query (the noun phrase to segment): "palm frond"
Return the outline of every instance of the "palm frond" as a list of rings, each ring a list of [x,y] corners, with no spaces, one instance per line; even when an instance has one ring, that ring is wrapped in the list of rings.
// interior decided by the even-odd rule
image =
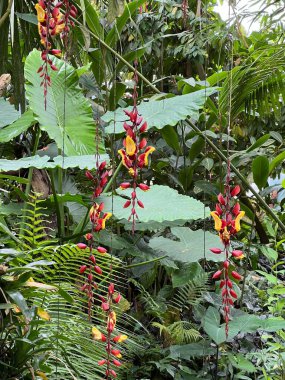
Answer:
[[[239,114],[244,111],[249,114],[257,112],[261,115],[268,114],[273,111],[280,111],[284,98],[285,92],[284,69],[285,65],[284,60],[285,56],[283,44],[275,46],[270,46],[256,51],[247,59],[243,65],[235,67],[229,72],[220,92],[219,101],[220,111],[222,115],[226,115],[229,109],[230,95],[231,93],[231,117],[233,121]]]

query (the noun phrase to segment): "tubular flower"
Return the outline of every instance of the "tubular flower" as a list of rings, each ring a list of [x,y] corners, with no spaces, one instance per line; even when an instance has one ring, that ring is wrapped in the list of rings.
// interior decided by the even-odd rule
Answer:
[[[105,366],[106,372],[106,378],[109,379],[113,376],[115,372],[112,366],[119,367],[122,365],[121,361],[117,360],[122,358],[122,352],[117,348],[117,344],[123,342],[127,339],[127,335],[117,335],[113,336],[115,330],[117,317],[113,307],[115,288],[114,284],[110,283],[108,287],[108,291],[106,297],[99,297],[103,301],[101,306],[102,310],[105,314],[106,318],[106,350],[107,356],[99,361],[97,365]],[[92,332],[93,337],[95,332],[97,340],[101,340],[101,333],[97,328],[93,333],[93,327]],[[117,303],[121,301],[121,296],[117,301]],[[103,305],[108,304],[108,309]]]
[[[37,12],[38,30],[40,41],[43,46],[43,49],[41,54],[42,64],[37,71],[42,79],[41,86],[43,86],[44,92],[44,104],[46,110],[47,104],[47,99],[48,87],[51,86],[51,81],[49,73],[49,69],[57,72],[57,69],[49,55],[54,55],[61,58],[61,51],[57,49],[52,49],[52,41],[57,35],[61,35],[62,39],[67,37],[70,29],[71,22],[69,21],[70,11],[72,9],[75,18],[77,14],[77,10],[74,5],[70,6],[69,1],[65,0],[62,2],[57,2],[54,0],[39,0],[35,7]],[[60,11],[60,7],[64,4],[64,16]],[[64,42],[65,51],[68,45]]]
[[[214,220],[214,228],[218,233],[223,245],[223,251],[219,248],[211,248],[210,250],[215,254],[225,253],[225,259],[221,269],[215,272],[212,277],[215,280],[220,280],[219,287],[221,291],[223,302],[223,312],[226,325],[225,330],[228,337],[228,333],[230,316],[230,309],[237,298],[237,294],[233,289],[233,283],[229,277],[231,276],[232,280],[240,281],[242,278],[236,271],[231,268],[235,266],[235,263],[230,262],[230,259],[242,259],[244,256],[242,250],[235,250],[231,249],[231,243],[232,239],[241,229],[240,223],[245,214],[245,211],[240,211],[240,207],[235,198],[240,193],[240,187],[238,186],[231,188],[229,184],[230,176],[228,172],[227,181],[225,188],[225,195],[219,194],[217,198],[218,202],[216,205],[215,210],[210,213]]]
[[[145,167],[149,165],[149,155],[155,151],[155,148],[151,146],[147,146],[147,139],[141,135],[147,131],[147,124],[139,114],[137,108],[137,98],[138,94],[137,91],[138,77],[136,68],[137,66],[137,62],[135,62],[135,66],[133,98],[134,105],[132,111],[125,110],[125,113],[128,119],[123,126],[126,132],[126,136],[123,141],[123,148],[118,150],[118,153],[121,157],[122,164],[126,167],[131,178],[131,183],[126,183],[130,186],[121,186],[121,189],[126,189],[129,187],[133,187],[131,200],[126,202],[123,207],[127,208],[131,206],[131,210],[129,220],[132,220],[132,231],[134,234],[135,225],[135,221],[138,217],[136,210],[136,205],[143,209],[144,207],[143,203],[137,198],[137,189],[138,185],[137,181],[141,171]],[[148,190],[149,186],[145,185]]]

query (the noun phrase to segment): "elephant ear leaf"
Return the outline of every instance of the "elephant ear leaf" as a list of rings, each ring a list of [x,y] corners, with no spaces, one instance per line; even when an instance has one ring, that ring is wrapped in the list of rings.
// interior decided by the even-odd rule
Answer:
[[[25,68],[25,77],[27,81],[26,90],[31,109],[34,113],[40,125],[40,128],[48,133],[49,137],[55,141],[58,148],[62,149],[67,156],[83,155],[92,154],[96,148],[94,139],[95,129],[91,105],[88,100],[84,97],[78,85],[78,76],[76,71],[72,66],[51,55],[50,58],[58,69],[57,71],[50,70],[49,74],[51,78],[51,85],[48,89],[47,98],[47,109],[45,110],[43,95],[43,89],[40,84],[42,79],[37,72],[42,63],[39,51],[33,50],[26,59]],[[101,152],[103,151],[101,145]]]

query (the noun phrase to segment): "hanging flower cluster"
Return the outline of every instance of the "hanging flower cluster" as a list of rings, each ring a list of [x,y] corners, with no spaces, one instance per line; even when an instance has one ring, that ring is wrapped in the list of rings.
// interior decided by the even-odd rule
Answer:
[[[98,363],[99,366],[104,366],[106,369],[105,373],[106,375],[106,379],[114,378],[118,377],[114,367],[119,367],[123,364],[119,360],[122,356],[120,349],[118,349],[117,344],[124,342],[128,336],[120,334],[118,335],[114,333],[115,328],[116,324],[116,314],[113,308],[113,304],[118,304],[122,298],[120,293],[115,292],[115,288],[113,283],[109,284],[107,296],[105,297],[100,296],[101,302],[101,307],[106,316],[106,336],[95,327],[92,328],[92,333],[93,339],[99,341],[106,342],[106,351],[107,355],[106,358],[100,360]]]
[[[148,166],[148,161],[149,155],[156,149],[151,146],[147,146],[147,139],[141,136],[147,131],[147,124],[139,114],[137,108],[137,95],[138,97],[137,89],[138,77],[135,69],[134,81],[135,81],[133,96],[134,105],[132,111],[124,111],[129,118],[128,122],[125,122],[123,126],[126,132],[126,136],[123,141],[123,148],[118,151],[121,157],[123,165],[127,168],[132,180],[131,182],[123,182],[120,186],[121,189],[127,189],[132,187],[131,200],[126,201],[124,208],[131,206],[131,211],[129,219],[130,221],[132,218],[133,232],[134,234],[135,222],[138,217],[136,210],[136,205],[144,209],[144,205],[142,201],[137,198],[137,187],[144,191],[150,190],[149,186],[143,183],[138,183],[139,172],[143,169],[141,168]],[[135,63],[136,68],[137,63]]]
[[[77,243],[78,248],[85,250],[87,247],[90,250],[89,265],[82,265],[79,270],[79,274],[86,274],[84,282],[81,288],[82,291],[86,292],[88,300],[88,312],[89,320],[91,320],[92,305],[94,300],[94,292],[98,287],[98,286],[95,280],[96,276],[101,276],[103,272],[100,266],[97,265],[94,253],[104,254],[108,251],[103,247],[97,246],[99,247],[94,248],[94,233],[98,232],[105,228],[106,222],[111,216],[113,214],[104,212],[104,203],[97,203],[96,200],[101,194],[108,181],[109,172],[106,168],[107,163],[104,161],[99,165],[98,159],[96,164],[97,168],[94,176],[90,171],[86,171],[86,177],[93,183],[94,189],[92,197],[93,199],[93,204],[89,213],[90,221],[92,224],[92,231],[84,236],[88,242],[88,246],[83,243]]]
[[[235,280],[240,281],[242,277],[236,271],[231,269],[236,265],[230,261],[231,258],[238,259],[242,259],[244,256],[242,250],[233,250],[231,247],[231,243],[232,237],[238,233],[241,229],[240,222],[246,212],[240,210],[240,206],[235,197],[239,194],[240,188],[238,185],[232,188],[228,185],[226,185],[224,197],[221,193],[217,196],[218,202],[216,205],[216,210],[210,213],[215,223],[215,228],[218,233],[224,247],[223,251],[219,248],[212,248],[211,251],[215,254],[225,253],[225,261],[224,261],[221,269],[214,273],[213,279],[217,280],[221,278],[220,287],[222,289],[223,307],[224,318],[226,323],[226,336],[228,336],[228,325],[230,317],[230,309],[237,298],[237,294],[233,289],[233,283],[230,277]]]
[[[53,55],[57,57],[61,57],[61,50],[53,48],[53,40],[58,34],[66,41],[70,26],[74,25],[72,20],[70,20],[70,16],[75,18],[77,15],[77,9],[74,5],[70,5],[68,0],[56,2],[53,0],[39,0],[35,7],[37,12],[38,30],[43,48],[41,56],[43,62],[38,71],[42,80],[41,85],[44,89],[44,98],[45,110],[47,105],[47,96],[48,88],[51,84],[51,81],[49,73],[49,69],[56,71],[57,68],[49,57],[49,54]],[[60,11],[60,7],[65,6],[65,14],[63,15]]]

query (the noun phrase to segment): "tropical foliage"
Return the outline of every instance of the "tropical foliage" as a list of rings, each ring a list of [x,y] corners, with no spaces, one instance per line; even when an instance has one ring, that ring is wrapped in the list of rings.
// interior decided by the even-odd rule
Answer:
[[[285,106],[283,1],[264,1],[255,14],[238,13],[235,2],[228,1],[230,20],[224,22],[216,10],[217,1],[146,0],[97,2],[90,0],[58,1],[46,0],[4,0],[0,6],[0,296],[0,380],[119,379],[183,380],[206,379],[285,379],[285,295],[284,272],[285,216],[284,142]],[[258,31],[246,32],[243,26],[247,16],[260,26]]]

